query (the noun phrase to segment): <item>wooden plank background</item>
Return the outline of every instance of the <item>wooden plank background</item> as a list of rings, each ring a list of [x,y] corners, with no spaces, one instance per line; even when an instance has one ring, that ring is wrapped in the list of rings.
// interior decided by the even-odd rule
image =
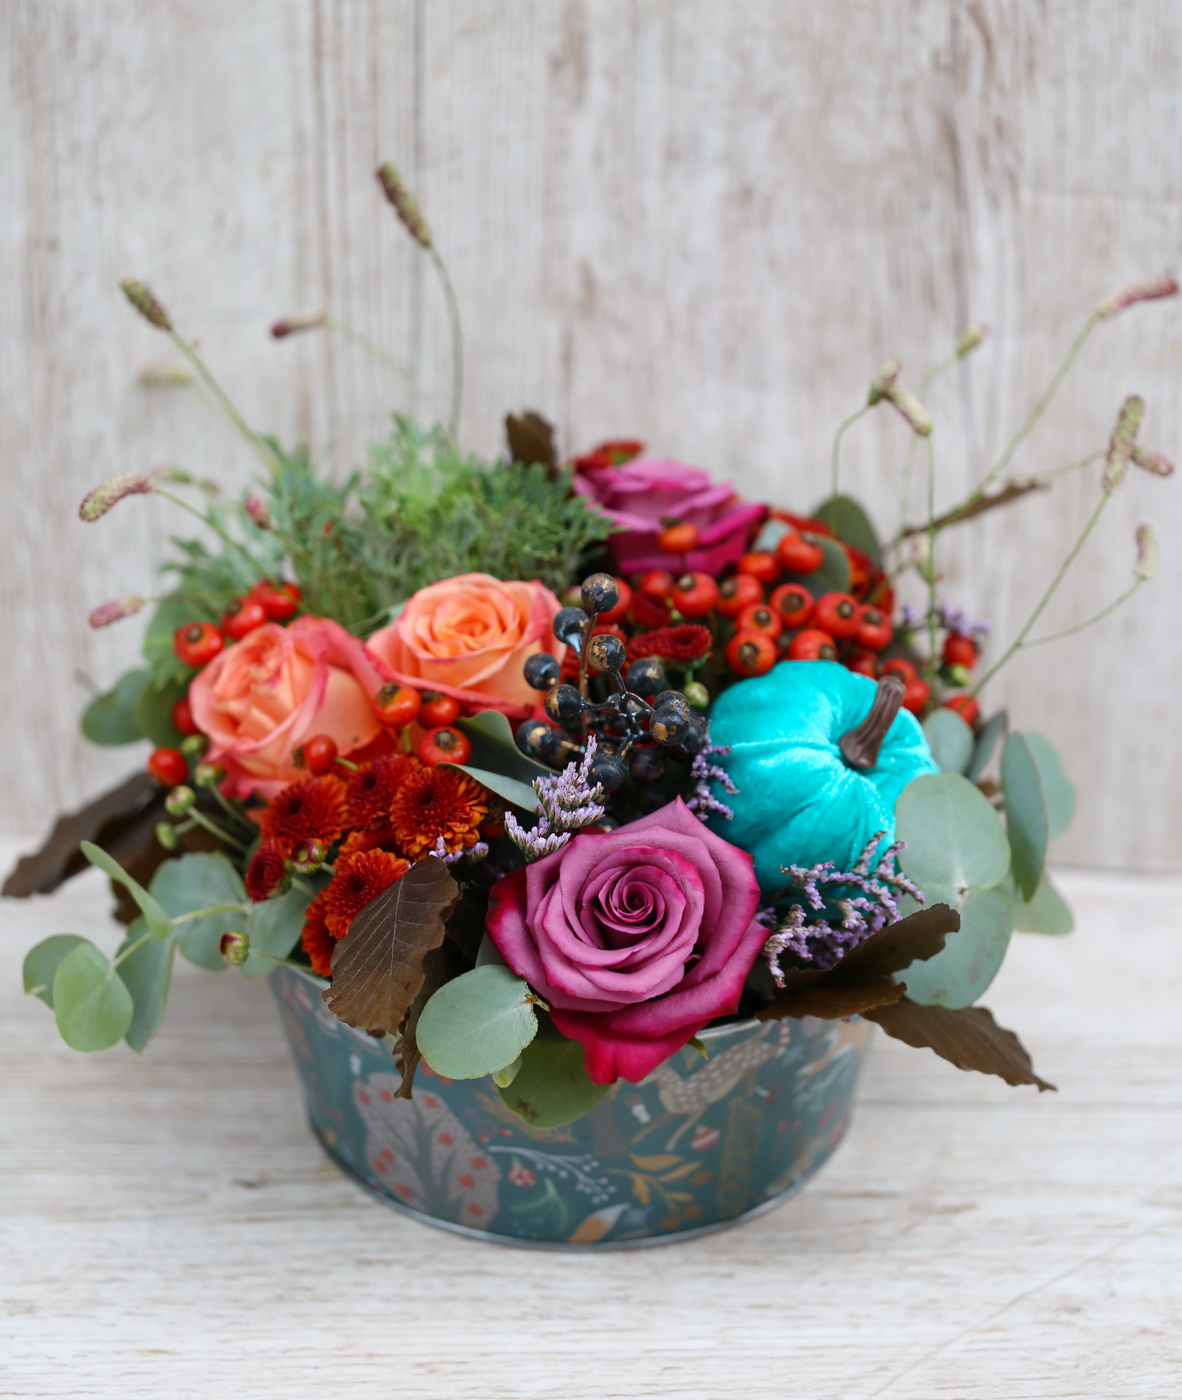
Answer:
[[[898,355],[913,385],[972,316],[993,324],[992,341],[934,392],[941,501],[957,500],[1001,448],[1095,300],[1124,282],[1178,268],[1182,231],[1182,10],[1170,0],[919,0],[882,4],[786,0],[431,0],[7,0],[0,21],[5,80],[0,110],[0,426],[3,751],[0,755],[0,826],[26,831],[127,769],[130,754],[94,752],[74,736],[86,676],[104,688],[134,655],[137,624],[91,634],[85,612],[114,593],[152,590],[164,529],[181,525],[152,500],[132,500],[96,527],[76,520],[76,501],[105,474],[175,460],[225,483],[240,479],[252,460],[185,390],[142,388],[136,376],[171,348],[124,307],[115,284],[129,274],[149,280],[256,424],[308,440],[338,468],[354,463],[404,396],[389,373],[337,338],[270,343],[265,328],[276,314],[319,306],[375,337],[409,366],[429,403],[446,392],[446,329],[436,288],[379,198],[371,171],[392,157],[418,190],[452,270],[466,317],[468,389],[462,431],[471,446],[495,450],[505,409],[533,405],[553,416],[569,449],[624,432],[735,479],[745,491],[808,507],[824,492],[830,435],[883,357]],[[1169,719],[1182,683],[1182,497],[1178,486],[1133,474],[1047,623],[1061,626],[1102,606],[1130,578],[1134,524],[1151,519],[1163,540],[1162,577],[1102,630],[1019,660],[993,690],[1027,726],[1051,732],[1070,755],[1083,797],[1076,829],[1057,850],[1059,860],[1146,870],[1179,869],[1180,794]],[[1145,442],[1182,454],[1182,306],[1138,308],[1101,329],[1018,469],[1047,469],[1103,445],[1124,394],[1146,395]],[[950,534],[942,561],[951,594],[1010,638],[1087,516],[1098,484],[1092,475],[966,536]],[[893,521],[906,429],[884,410],[849,435],[845,481]]]

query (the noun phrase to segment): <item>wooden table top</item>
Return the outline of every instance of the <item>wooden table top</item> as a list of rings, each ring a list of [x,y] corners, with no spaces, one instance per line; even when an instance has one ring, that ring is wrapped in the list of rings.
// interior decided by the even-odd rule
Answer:
[[[114,949],[99,878],[88,874],[52,898],[2,906],[8,969],[0,984],[0,1394],[27,1397],[334,1397],[481,1400],[799,1397],[803,1400],[1126,1400],[1182,1394],[1182,881],[1063,872],[1081,927],[1069,940],[1020,936],[986,1003],[1023,1038],[1058,1095],[1011,1089],[879,1037],[862,1081],[852,1128],[837,1156],[802,1194],[767,1216],[713,1236],[663,1248],[580,1257],[517,1250],[451,1237],[384,1210],[328,1162],[306,1128],[297,1081],[265,987],[179,965],[163,1033],[141,1058],[124,1048],[87,1058],[61,1046],[45,1006],[20,992],[19,965],[27,946],[54,932],[79,931]],[[20,842],[0,847],[6,867]]]

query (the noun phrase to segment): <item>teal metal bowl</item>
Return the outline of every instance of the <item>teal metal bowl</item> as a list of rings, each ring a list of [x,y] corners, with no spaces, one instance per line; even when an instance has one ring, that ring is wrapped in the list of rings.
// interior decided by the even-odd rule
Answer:
[[[631,1247],[686,1239],[767,1210],[804,1185],[836,1149],[848,1125],[853,1091],[871,1029],[865,1021],[736,1022],[708,1029],[701,1034],[709,1055],[687,1047],[638,1085],[620,1081],[588,1116],[561,1129],[534,1130],[504,1105],[492,1081],[448,1081],[420,1065],[412,1101],[394,1097],[401,1077],[381,1043],[340,1023],[321,1001],[322,982],[283,967],[269,978],[304,1086],[312,1129],[333,1161],[385,1203],[425,1223],[470,1236],[514,1245],[574,1249]]]

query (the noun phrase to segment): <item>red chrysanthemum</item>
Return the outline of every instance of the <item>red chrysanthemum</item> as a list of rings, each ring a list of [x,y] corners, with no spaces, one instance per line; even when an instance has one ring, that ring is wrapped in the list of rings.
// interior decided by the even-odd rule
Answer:
[[[391,805],[398,790],[407,779],[421,769],[422,765],[414,755],[407,753],[397,753],[361,767],[347,780],[345,801],[346,823],[349,829],[356,831],[387,826]]]
[[[263,813],[260,825],[264,841],[274,841],[287,852],[301,840],[317,840],[330,847],[340,836],[344,826],[345,800],[345,783],[331,774],[319,777],[304,779],[281,790],[272,800]]]
[[[391,825],[401,848],[413,860],[430,853],[441,836],[448,853],[472,847],[479,838],[478,828],[488,814],[487,791],[466,774],[452,768],[430,767],[419,772],[401,787],[391,808]]]
[[[263,902],[275,896],[290,879],[286,866],[287,849],[274,840],[264,840],[257,849],[248,866],[244,879],[246,892],[253,902]]]
[[[662,628],[668,625],[671,619],[671,610],[665,601],[636,590],[633,595],[630,607],[631,616],[636,625],[645,628]]]
[[[331,978],[331,958],[336,939],[327,926],[325,917],[326,909],[326,891],[322,891],[312,899],[305,912],[305,921],[301,937],[302,946],[310,959],[313,972],[324,978]]]
[[[638,634],[629,640],[627,647],[628,661],[633,661],[642,657],[655,656],[664,661],[682,665],[689,665],[709,655],[712,643],[711,633],[707,627],[694,624],[685,624],[674,627],[665,627]]]
[[[373,850],[355,855],[343,868],[339,869],[324,892],[325,904],[325,922],[330,933],[338,939],[345,936],[354,917],[377,896],[387,889],[410,868],[407,861],[382,850]]]
[[[588,453],[574,459],[573,464],[577,471],[592,472],[625,463],[640,455],[644,449],[644,443],[637,440],[609,440],[598,445]]]

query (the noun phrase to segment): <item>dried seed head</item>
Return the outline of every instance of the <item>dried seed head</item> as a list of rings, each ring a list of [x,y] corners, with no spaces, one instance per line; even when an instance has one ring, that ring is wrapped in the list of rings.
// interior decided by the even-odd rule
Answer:
[[[252,494],[247,496],[244,502],[244,509],[247,516],[256,527],[262,530],[269,530],[272,526],[272,520],[266,504],[259,496]]]
[[[1118,488],[1124,479],[1144,412],[1145,402],[1139,395],[1130,395],[1126,399],[1121,409],[1110,440],[1103,476],[1103,490],[1109,495]]]
[[[376,175],[388,200],[413,238],[424,248],[432,248],[432,239],[430,231],[417,200],[404,183],[395,167],[387,162],[377,169]]]
[[[273,323],[271,330],[272,337],[277,339],[323,327],[326,323],[327,318],[323,312],[303,314],[281,319]]]
[[[109,478],[91,491],[84,499],[79,508],[79,516],[83,521],[90,522],[98,520],[123,499],[133,494],[150,494],[154,489],[153,478],[148,474],[140,472],[122,474]]]
[[[173,331],[173,325],[167,312],[146,283],[133,280],[124,280],[120,285],[128,300],[139,313],[155,327],[169,332]]]
[[[933,422],[929,413],[915,395],[906,390],[891,385],[882,396],[891,403],[919,437],[929,437],[933,429]]]
[[[1142,469],[1162,477],[1168,477],[1174,473],[1174,465],[1164,454],[1154,450],[1135,445],[1132,450],[1131,459],[1133,463]]]
[[[984,339],[988,336],[990,329],[986,323],[974,322],[965,327],[957,343],[956,350],[957,358],[964,358],[980,345]]]
[[[868,406],[873,406],[883,399],[896,381],[901,371],[901,364],[895,360],[888,360],[881,366],[872,379],[869,389],[867,401]]]
[[[108,626],[118,621],[136,614],[144,607],[144,600],[141,596],[133,594],[110,600],[92,609],[88,616],[89,625],[96,629]]]
[[[1149,524],[1142,524],[1137,527],[1135,535],[1137,555],[1134,572],[1137,578],[1145,580],[1152,579],[1158,571],[1159,553],[1155,532]]]
[[[1112,294],[1097,306],[1095,314],[1099,319],[1108,319],[1131,306],[1143,302],[1173,297],[1179,293],[1179,283],[1173,276],[1164,276],[1129,285]]]
[[[186,366],[179,364],[160,363],[145,367],[137,377],[137,381],[141,386],[150,388],[169,387],[183,387],[194,383],[194,377]]]

